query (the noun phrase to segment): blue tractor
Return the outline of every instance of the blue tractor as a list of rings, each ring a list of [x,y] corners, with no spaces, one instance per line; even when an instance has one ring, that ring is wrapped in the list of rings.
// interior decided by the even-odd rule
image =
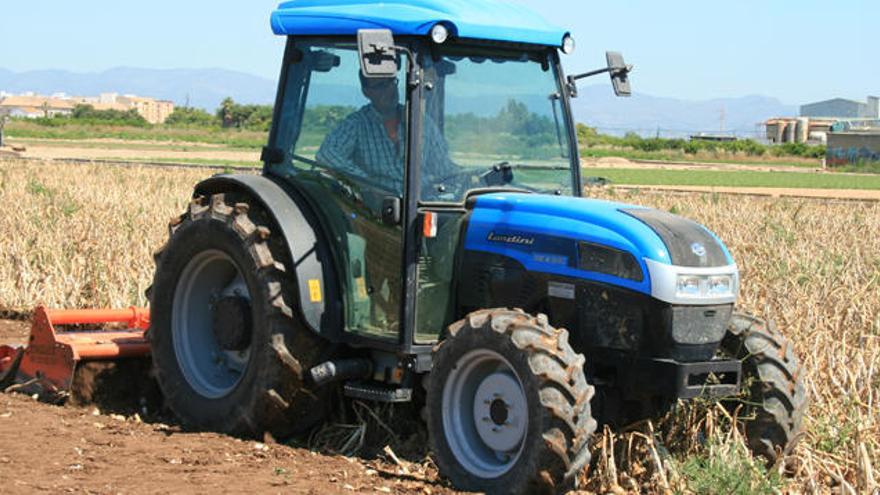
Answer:
[[[766,322],[734,311],[740,281],[737,266],[723,243],[702,225],[659,210],[584,198],[571,104],[578,78],[608,72],[618,95],[629,95],[629,69],[619,54],[608,53],[608,68],[566,78],[559,57],[574,50],[573,37],[516,5],[494,0],[295,0],[282,3],[270,18],[274,32],[288,39],[262,174],[218,175],[197,184],[188,210],[169,224],[170,240],[156,255],[149,336],[156,375],[169,407],[187,424],[244,436],[289,436],[315,426],[339,393],[362,400],[417,403],[423,410],[435,462],[458,488],[496,493],[528,492],[541,485],[558,491],[572,486],[590,459],[590,439],[598,423],[619,424],[663,412],[679,399],[740,396],[742,425],[752,450],[773,462],[790,449],[798,435],[806,397],[798,362],[782,335]]]

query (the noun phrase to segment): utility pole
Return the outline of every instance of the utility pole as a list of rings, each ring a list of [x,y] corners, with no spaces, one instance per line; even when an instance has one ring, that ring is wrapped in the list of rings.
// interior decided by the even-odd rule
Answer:
[[[720,109],[720,133],[723,134],[725,129],[725,109],[723,105],[722,105]]]

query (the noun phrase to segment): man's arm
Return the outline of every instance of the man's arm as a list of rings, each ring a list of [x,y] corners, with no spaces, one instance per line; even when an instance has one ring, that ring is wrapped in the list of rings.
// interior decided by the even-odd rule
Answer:
[[[352,114],[345,119],[325,137],[316,155],[317,161],[323,165],[353,175],[363,176],[362,170],[356,166],[353,160],[354,152],[358,137],[356,115]]]

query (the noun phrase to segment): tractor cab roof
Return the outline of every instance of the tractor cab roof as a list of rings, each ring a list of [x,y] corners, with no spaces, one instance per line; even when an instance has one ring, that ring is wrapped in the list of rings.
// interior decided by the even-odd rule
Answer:
[[[443,23],[455,37],[462,38],[542,45],[557,47],[561,45],[567,32],[544,21],[534,12],[526,8],[497,0],[293,0],[281,3],[271,17],[272,30],[279,35],[355,35],[359,29],[390,29],[394,35],[427,35],[436,23]]]

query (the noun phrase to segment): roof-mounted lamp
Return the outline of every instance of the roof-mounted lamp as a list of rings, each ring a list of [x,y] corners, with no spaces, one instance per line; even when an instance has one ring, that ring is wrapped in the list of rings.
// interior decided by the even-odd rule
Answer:
[[[447,28],[442,24],[437,24],[430,30],[430,35],[433,42],[437,44],[442,44],[446,42],[449,36],[449,32]]]
[[[563,40],[562,46],[561,48],[563,53],[567,55],[571,54],[575,51],[576,45],[575,41],[570,35],[566,35]]]

